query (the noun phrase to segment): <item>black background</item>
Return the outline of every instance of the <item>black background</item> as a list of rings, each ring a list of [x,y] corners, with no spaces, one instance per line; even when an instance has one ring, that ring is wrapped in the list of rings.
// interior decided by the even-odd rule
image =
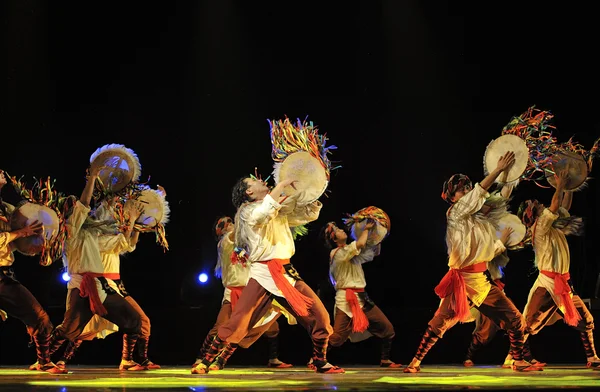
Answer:
[[[333,172],[320,218],[309,226],[310,234],[299,240],[293,262],[300,273],[332,310],[334,295],[327,283],[327,254],[316,236],[321,225],[373,204],[390,215],[393,228],[378,259],[365,266],[370,294],[396,327],[392,359],[407,364],[439,301],[432,290],[447,270],[444,236],[446,203],[439,197],[443,181],[458,171],[478,182],[483,176],[483,155],[487,145],[510,119],[532,106],[554,113],[555,136],[562,142],[573,136],[588,149],[600,134],[597,107],[598,76],[594,58],[597,41],[594,14],[582,6],[569,8],[544,2],[350,1],[336,3],[211,1],[181,2],[51,2],[25,0],[3,2],[6,86],[1,112],[0,167],[15,176],[56,178],[58,191],[80,195],[90,155],[103,144],[120,143],[134,150],[142,163],[142,179],[165,186],[172,213],[167,232],[170,250],[164,253],[151,234],[144,234],[137,250],[122,260],[122,273],[129,290],[153,321],[150,357],[160,364],[190,364],[216,316],[223,290],[218,279],[199,287],[196,278],[199,272],[211,273],[217,255],[211,224],[220,214],[234,214],[230,193],[236,179],[257,169],[265,178],[272,170],[268,119],[311,119],[337,148],[329,158],[343,167]],[[575,195],[572,213],[586,218],[586,236],[571,239],[573,281],[582,298],[593,297],[600,265],[595,246],[599,231],[598,183],[592,178],[588,187]],[[60,279],[60,262],[44,269],[31,258],[18,254],[15,266],[19,278],[47,308],[55,325],[62,320],[66,288]],[[531,340],[535,354],[543,360],[558,362],[585,361],[578,335],[560,322]],[[0,326],[0,364],[29,363],[35,356],[22,323],[11,318]],[[531,250],[513,253],[507,271],[507,292],[521,310],[534,279]],[[456,326],[427,356],[429,362],[461,362],[474,324]],[[299,326],[282,325],[280,358],[300,365],[309,358],[310,338]],[[120,335],[83,345],[74,363],[118,363]],[[330,358],[333,363],[378,363],[378,346],[373,339],[331,351]],[[553,191],[525,181],[515,191],[513,209],[525,198],[537,197],[549,204]],[[237,352],[231,364],[266,363],[266,346],[261,339],[253,348]],[[500,363],[509,343],[501,336],[476,358],[481,362]],[[9,185],[2,194],[8,202],[18,200]]]

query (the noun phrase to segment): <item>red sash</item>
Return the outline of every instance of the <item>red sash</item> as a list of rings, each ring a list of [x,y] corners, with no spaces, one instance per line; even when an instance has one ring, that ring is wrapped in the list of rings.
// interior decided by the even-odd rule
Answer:
[[[284,265],[289,263],[289,259],[270,259],[272,260],[260,261],[260,263],[266,264],[277,288],[282,292],[284,297],[296,314],[296,315],[301,317],[308,315],[308,308],[313,304],[313,300],[299,292],[286,278],[284,274],[285,272]]]
[[[346,299],[350,307],[351,311],[353,315],[352,321],[353,325],[353,332],[363,332],[367,329],[369,325],[369,321],[361,307],[357,297],[355,293],[360,292],[364,292],[364,289],[352,288],[345,288],[345,293]]]
[[[571,326],[576,326],[581,319],[581,316],[577,310],[570,295],[571,291],[568,281],[570,279],[570,275],[568,272],[563,274],[549,271],[539,271],[544,275],[553,279],[554,279],[554,293],[560,297],[562,303],[565,307],[564,321]]]
[[[450,269],[440,282],[434,289],[435,293],[442,299],[450,296],[450,303],[449,307],[455,314],[455,318],[462,322],[467,321],[470,317],[470,307],[467,299],[466,286],[463,278],[461,272],[471,273],[484,272],[487,270],[487,262],[480,262],[461,269]]]
[[[90,308],[93,313],[102,316],[106,315],[108,313],[101,300],[100,299],[96,283],[94,278],[101,277],[112,279],[119,279],[121,275],[114,273],[95,273],[88,272],[80,274],[83,278],[79,288],[80,292],[80,296],[83,298],[89,298],[90,304]]]
[[[245,286],[228,286],[227,288],[231,290],[230,298],[231,308],[233,312],[233,310],[240,297],[242,291]]]

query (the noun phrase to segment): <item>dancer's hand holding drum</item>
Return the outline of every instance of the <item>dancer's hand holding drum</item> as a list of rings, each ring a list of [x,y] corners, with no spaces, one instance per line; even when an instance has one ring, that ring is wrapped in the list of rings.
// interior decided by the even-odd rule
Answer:
[[[507,151],[506,153],[499,158],[497,168],[499,170],[502,172],[508,170],[514,165],[515,161],[515,153],[512,151]]]

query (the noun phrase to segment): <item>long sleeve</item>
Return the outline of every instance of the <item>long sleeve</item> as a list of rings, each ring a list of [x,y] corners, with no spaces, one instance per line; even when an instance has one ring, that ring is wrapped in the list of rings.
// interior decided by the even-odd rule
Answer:
[[[244,218],[250,226],[262,225],[266,223],[270,220],[277,216],[278,212],[281,207],[281,205],[274,200],[270,195],[267,195],[257,207],[252,209],[249,214],[244,214]]]
[[[283,206],[279,212],[280,215],[287,215],[289,227],[293,227],[300,226],[317,220],[323,205],[318,200],[306,205],[298,206],[294,199],[288,204],[284,202]]]
[[[463,219],[468,216],[472,215],[479,211],[484,204],[487,197],[489,197],[489,193],[478,184],[480,183],[476,183],[473,189],[458,200],[450,210],[448,217],[449,221],[455,221]]]
[[[554,213],[547,208],[545,208],[540,216],[539,216],[535,225],[535,236],[541,236],[547,234],[552,225],[559,217],[559,215]]]
[[[98,241],[99,248],[101,253],[112,253],[119,254],[131,252],[135,249],[130,244],[122,233],[118,233],[120,234],[112,235],[108,234],[99,236]]]
[[[77,237],[82,226],[85,221],[86,220],[91,209],[82,204],[79,199],[74,206],[72,213],[66,221],[66,225],[68,234],[70,238]]]

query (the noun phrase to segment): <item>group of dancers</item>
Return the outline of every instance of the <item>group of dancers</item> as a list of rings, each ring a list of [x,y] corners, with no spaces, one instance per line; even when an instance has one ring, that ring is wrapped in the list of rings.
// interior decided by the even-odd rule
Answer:
[[[464,366],[474,366],[473,355],[500,330],[505,330],[510,338],[510,348],[504,365],[518,372],[542,371],[545,364],[535,359],[528,344],[530,337],[561,318],[580,333],[589,369],[600,370],[600,361],[594,348],[593,317],[573,288],[569,276],[570,254],[565,234],[575,233],[581,228],[581,219],[568,214],[574,192],[565,191],[567,172],[557,170],[554,193],[548,207],[534,199],[523,202],[518,214],[527,229],[539,274],[531,290],[524,311],[520,312],[503,290],[502,271],[508,260],[507,242],[512,230],[506,227],[498,237],[496,219],[507,211],[513,187],[506,183],[498,192],[489,192],[515,162],[515,154],[510,151],[500,157],[495,168],[480,182],[473,184],[466,175],[456,174],[443,184],[442,198],[451,205],[447,212],[448,272],[434,290],[441,300],[438,309],[428,324],[412,360],[405,366],[391,360],[391,350],[395,332],[392,323],[367,294],[363,264],[374,260],[381,252],[381,242],[374,244],[368,240],[378,224],[367,217],[363,232],[351,238],[344,225],[329,221],[320,229],[320,235],[329,252],[329,275],[336,292],[333,324],[323,302],[292,265],[297,229],[318,220],[323,204],[318,199],[305,204],[299,201],[298,180],[294,178],[281,179],[272,187],[254,175],[240,177],[231,189],[235,215],[218,217],[214,226],[218,257],[215,273],[221,278],[224,292],[216,321],[204,340],[191,370],[192,375],[222,370],[238,347],[248,348],[264,334],[269,343],[268,368],[288,368],[292,365],[279,360],[279,319],[304,327],[312,340],[312,354],[306,365],[318,373],[330,374],[345,373],[344,369],[329,362],[326,356],[332,347],[374,336],[381,341],[380,366],[415,373],[421,371],[421,363],[432,346],[452,327],[460,322],[477,321]],[[150,320],[126,289],[119,271],[120,255],[134,251],[140,234],[135,225],[145,206],[133,198],[118,222],[115,208],[121,196],[94,192],[100,169],[90,166],[82,193],[65,213],[67,235],[63,245],[62,259],[70,277],[63,321],[55,328],[40,303],[16,278],[12,269],[16,239],[40,234],[44,228],[38,221],[14,231],[9,224],[14,207],[0,199],[0,310],[24,323],[36,346],[37,360],[29,369],[58,374],[67,373],[67,365],[82,342],[118,331],[124,335],[119,370],[142,371],[161,368],[148,358]],[[6,176],[0,169],[0,190],[8,183]]]

